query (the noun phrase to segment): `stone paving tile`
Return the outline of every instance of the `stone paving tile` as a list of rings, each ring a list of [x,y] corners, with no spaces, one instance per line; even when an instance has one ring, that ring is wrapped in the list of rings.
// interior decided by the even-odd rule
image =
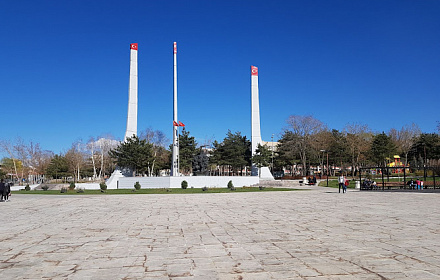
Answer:
[[[56,196],[14,195],[11,203],[0,203],[0,212],[6,214],[0,226],[0,279],[231,279],[343,279],[440,279],[440,219],[439,194],[362,192],[354,191],[340,195],[336,189],[313,188],[309,191],[292,192],[167,195]]]

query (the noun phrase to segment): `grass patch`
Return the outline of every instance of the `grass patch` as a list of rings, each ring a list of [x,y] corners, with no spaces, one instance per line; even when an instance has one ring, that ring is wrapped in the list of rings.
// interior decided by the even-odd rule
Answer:
[[[336,180],[329,180],[328,183],[328,187],[337,188],[338,188],[339,184],[338,186],[338,181]],[[327,186],[327,182],[328,181],[324,180],[322,181],[317,185],[321,187],[325,187]]]
[[[333,188],[339,188],[339,185],[338,180],[329,180],[328,183],[328,187]],[[354,189],[355,187],[355,181],[350,179],[350,183],[348,187],[347,185],[347,188]],[[327,182],[328,181],[324,180],[317,185],[321,187],[325,187],[327,186]]]
[[[101,192],[101,190],[86,190],[82,193],[78,193],[75,191],[70,190],[66,192],[62,193],[58,190],[46,190],[48,191],[37,190],[27,191],[23,190],[17,191],[13,191],[13,193],[20,194],[31,194],[54,195],[101,195],[124,194],[180,194],[203,193],[222,193],[245,192],[260,192],[283,191],[296,191],[299,189],[285,188],[271,188],[267,187],[261,190],[259,187],[243,187],[241,188],[236,188],[233,192],[227,188],[209,188],[205,191],[202,191],[202,188],[190,188],[186,189],[176,188],[166,188],[154,189],[141,189],[137,190],[131,189],[107,189],[105,193]]]

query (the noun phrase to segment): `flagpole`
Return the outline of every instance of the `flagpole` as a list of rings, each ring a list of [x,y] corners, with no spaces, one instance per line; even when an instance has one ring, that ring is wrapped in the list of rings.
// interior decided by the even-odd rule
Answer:
[[[174,79],[173,108],[173,144],[172,157],[171,176],[179,176],[179,140],[179,136],[177,110],[177,44],[175,41],[173,44],[173,52],[174,60],[173,69]]]

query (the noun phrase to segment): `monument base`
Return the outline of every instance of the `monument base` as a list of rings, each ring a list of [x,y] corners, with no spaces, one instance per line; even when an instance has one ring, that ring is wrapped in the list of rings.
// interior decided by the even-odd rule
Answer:
[[[134,188],[134,184],[138,181],[141,185],[141,188],[181,188],[181,183],[185,180],[188,184],[188,188],[192,187],[197,188],[207,187],[210,188],[226,188],[229,181],[232,181],[233,185],[236,187],[250,186],[259,184],[260,178],[256,176],[174,176],[169,177],[127,177],[119,178],[118,189],[130,189]]]
[[[269,180],[274,180],[274,178],[272,174],[269,169],[269,167],[261,167],[260,170],[260,179]]]

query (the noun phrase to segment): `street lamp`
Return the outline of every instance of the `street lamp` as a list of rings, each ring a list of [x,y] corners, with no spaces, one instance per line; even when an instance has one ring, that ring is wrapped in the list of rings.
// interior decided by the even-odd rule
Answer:
[[[271,138],[272,144],[272,175],[274,172],[274,144],[273,139],[274,135],[273,133]]]
[[[328,155],[328,151],[324,150],[319,150],[324,153],[325,151],[327,154],[327,159],[326,174],[326,183],[327,183],[326,187],[328,187],[328,174],[329,176],[328,170],[329,172],[328,168],[329,170]]]

